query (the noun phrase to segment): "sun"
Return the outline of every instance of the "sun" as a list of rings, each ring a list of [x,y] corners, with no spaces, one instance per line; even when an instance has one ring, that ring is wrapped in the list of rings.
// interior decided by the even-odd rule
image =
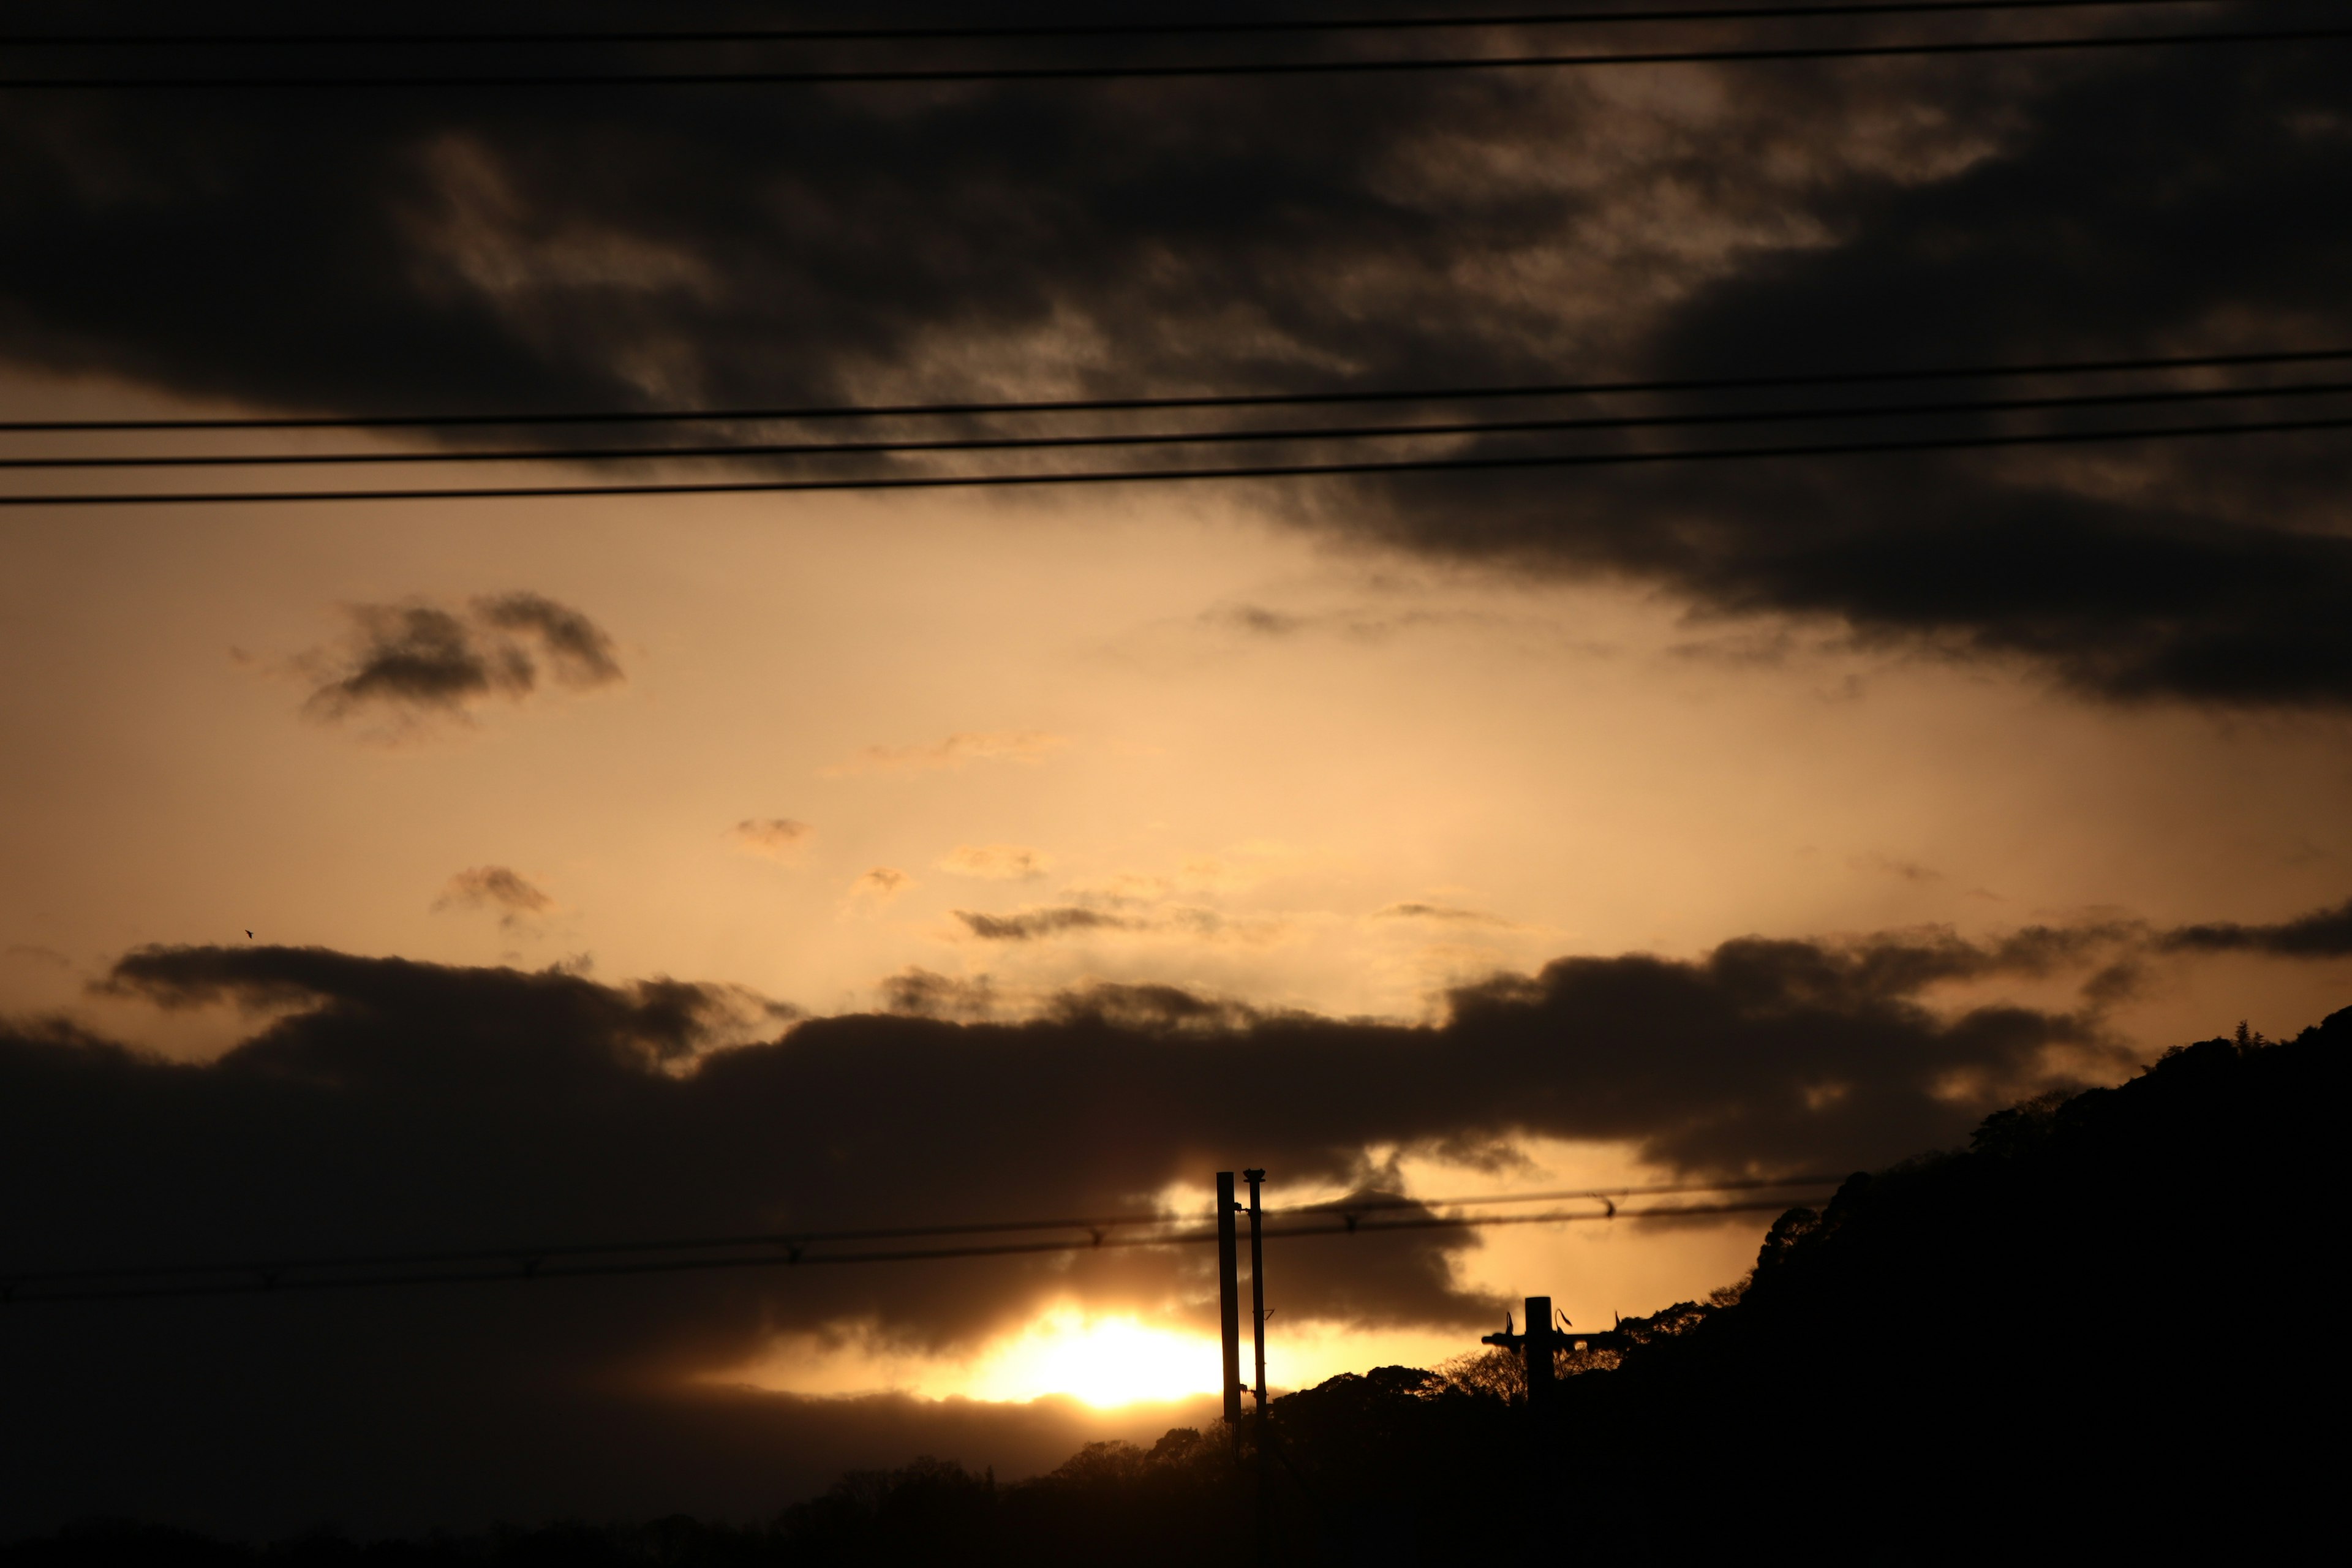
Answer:
[[[971,1395],[982,1399],[1022,1400],[1063,1394],[1098,1407],[1178,1399],[1217,1391],[1220,1350],[1214,1339],[1147,1326],[1129,1315],[1091,1315],[1073,1305],[1053,1309],[988,1352],[971,1381]]]

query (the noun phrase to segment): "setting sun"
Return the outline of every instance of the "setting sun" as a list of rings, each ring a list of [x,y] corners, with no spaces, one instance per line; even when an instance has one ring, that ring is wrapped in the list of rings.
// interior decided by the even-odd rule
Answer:
[[[1218,1348],[1213,1339],[1145,1326],[1130,1316],[1089,1316],[1076,1307],[1061,1307],[1044,1315],[1020,1334],[1004,1341],[976,1370],[969,1393],[982,1399],[1025,1399],[1063,1393],[1099,1408],[1216,1392]]]

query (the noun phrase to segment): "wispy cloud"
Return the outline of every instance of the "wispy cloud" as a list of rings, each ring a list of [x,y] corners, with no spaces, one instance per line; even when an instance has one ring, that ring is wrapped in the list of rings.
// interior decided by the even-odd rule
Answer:
[[[1417,901],[1405,901],[1390,904],[1373,912],[1374,920],[1407,920],[1454,924],[1470,924],[1505,929],[1513,929],[1516,923],[1492,913],[1465,908]]]
[[[896,868],[884,866],[868,868],[851,883],[845,896],[845,909],[853,911],[874,911],[887,906],[905,891],[917,885],[908,873]]]
[[[897,746],[869,745],[850,759],[821,770],[824,776],[846,776],[879,773],[911,773],[957,770],[974,761],[1007,761],[1034,765],[1048,754],[1069,744],[1067,738],[1042,731],[963,731],[929,744]]]
[[[797,858],[814,831],[809,825],[793,818],[746,818],[727,832],[737,849],[787,864]]]
[[[1944,873],[1919,863],[1890,857],[1881,852],[1874,851],[1851,858],[1849,864],[1854,870],[1882,874],[1912,883],[1928,883],[1948,880]]]
[[[509,867],[492,865],[470,868],[453,874],[432,907],[436,912],[456,910],[491,910],[499,912],[501,928],[517,931],[553,910],[556,902],[549,893]]]
[[[1255,840],[1232,845],[1215,851],[1189,854],[1181,858],[1174,882],[1178,887],[1199,891],[1230,891],[1254,887],[1279,878],[1329,866],[1333,858],[1326,852],[1269,840]]]
[[[1249,602],[1223,602],[1201,611],[1196,618],[1202,626],[1275,640],[1319,632],[1367,643],[1382,642],[1403,632],[1441,626],[1487,624],[1495,618],[1489,614],[1450,609],[1395,608],[1361,605],[1302,611],[1282,609]]]
[[[939,868],[955,875],[980,879],[1013,881],[1033,879],[1045,874],[1053,863],[1051,856],[1036,848],[1016,845],[994,844],[959,846],[937,862]]]

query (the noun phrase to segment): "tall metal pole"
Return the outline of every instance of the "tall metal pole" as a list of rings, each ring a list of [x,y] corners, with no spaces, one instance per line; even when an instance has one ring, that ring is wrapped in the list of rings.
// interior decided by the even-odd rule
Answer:
[[[1261,1188],[1265,1173],[1262,1168],[1244,1171],[1249,1188],[1249,1219],[1255,1338],[1255,1399],[1262,1416],[1266,1403],[1265,1301],[1263,1269]]]
[[[1234,1173],[1229,1171],[1217,1173],[1217,1230],[1219,1260],[1223,1419],[1237,1450],[1239,1441],[1242,1386],[1239,1369],[1238,1295],[1234,1187]]]
[[[1268,1468],[1272,1439],[1269,1426],[1265,1362],[1265,1317],[1263,1261],[1261,1188],[1265,1173],[1262,1168],[1244,1171],[1249,1188],[1249,1215],[1255,1359],[1256,1526],[1256,1559],[1261,1564],[1266,1561],[1268,1525]]]

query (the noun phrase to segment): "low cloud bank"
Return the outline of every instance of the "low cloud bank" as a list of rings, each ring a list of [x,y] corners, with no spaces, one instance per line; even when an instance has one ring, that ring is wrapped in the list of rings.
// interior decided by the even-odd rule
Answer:
[[[1734,940],[1696,960],[1583,956],[1456,991],[1443,1023],[1423,1026],[1262,1011],[1169,987],[1096,987],[1065,994],[1026,1022],[953,1022],[956,981],[908,975],[909,1012],[800,1020],[731,986],[448,966],[311,949],[153,947],[123,957],[103,985],[169,1007],[227,1005],[253,1011],[251,1037],[210,1065],[170,1064],[58,1024],[0,1029],[0,1179],[12,1193],[0,1258],[18,1267],[283,1256],[968,1221],[1128,1209],[1172,1185],[1205,1191],[1213,1170],[1265,1165],[1282,1190],[1377,1182],[1368,1148],[1419,1147],[1491,1156],[1522,1135],[1630,1142],[1657,1163],[1699,1174],[1854,1168],[1954,1142],[1988,1109],[2044,1089],[2123,1076],[2133,1058],[2086,1011],[1928,1004],[1937,987],[2084,973],[2190,938],[2113,925],[2029,930],[1992,942],[1909,931],[1837,941]],[[229,1486],[224,1496],[425,1497],[446,1521],[581,1493],[572,1482],[625,1454],[699,1454],[713,1475],[751,1476],[782,1407],[681,1395],[795,1330],[866,1335],[903,1351],[968,1349],[1059,1299],[1210,1321],[1209,1258],[1199,1248],[418,1290],[362,1291],[85,1308],[11,1307],[0,1446],[32,1476],[26,1506],[110,1507],[106,1486],[177,1446],[202,1450],[186,1474],[284,1465],[311,1481]],[[1286,1321],[1483,1329],[1501,1305],[1457,1285],[1451,1263],[1476,1234],[1440,1229],[1292,1242],[1269,1265]],[[364,1486],[317,1457],[365,1455],[382,1468]],[[117,1500],[136,1509],[161,1496],[139,1482]],[[127,1458],[112,1471],[87,1458],[110,1443]]]
[[[2282,922],[2248,924],[2220,922],[2182,927],[2167,933],[2162,944],[2169,950],[2209,952],[2239,952],[2294,958],[2328,958],[2352,956],[2352,900],[2343,904]]]

